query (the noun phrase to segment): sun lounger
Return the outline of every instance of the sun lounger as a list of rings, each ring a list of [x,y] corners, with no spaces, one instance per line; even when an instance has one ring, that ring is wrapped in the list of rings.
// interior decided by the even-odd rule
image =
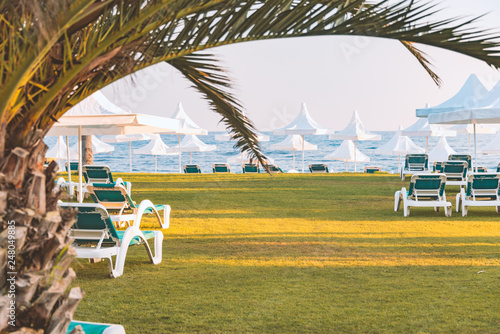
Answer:
[[[260,173],[259,165],[251,163],[245,163],[247,164],[242,164],[242,169],[243,173]]]
[[[468,163],[465,161],[457,160],[455,161],[446,161],[441,163],[440,173],[444,173],[446,176],[446,185],[454,185],[465,186],[467,182]]]
[[[446,175],[442,174],[414,174],[411,179],[408,191],[403,187],[400,191],[396,191],[395,198],[394,210],[398,212],[402,203],[405,217],[410,216],[410,207],[433,207],[437,212],[440,207],[444,207],[446,217],[451,216],[451,203],[446,201],[445,189],[446,181]]]
[[[78,164],[79,166],[78,162],[70,162],[70,170],[73,171],[78,171]],[[68,162],[65,163],[65,168],[68,173]]]
[[[109,167],[104,165],[84,165],[82,168],[82,172],[85,179],[87,185],[95,184],[120,184],[124,185],[130,195],[131,192],[131,186],[132,186],[130,182],[124,182],[120,177],[115,181]]]
[[[196,174],[201,173],[201,169],[200,169],[199,165],[184,165],[183,167],[184,173],[189,174]]]
[[[401,170],[400,175],[402,180],[405,180],[405,176],[412,174],[425,173],[429,171],[428,166],[428,154],[407,154],[405,160],[405,166]]]
[[[472,170],[472,159],[471,155],[463,154],[453,154],[448,156],[448,161],[465,161],[469,164],[468,165],[469,170]]]
[[[462,188],[460,193],[456,197],[456,211],[462,210],[462,216],[467,216],[468,211],[468,207],[475,206],[485,207],[490,206],[495,206],[497,214],[499,212],[500,202],[499,192],[500,180],[500,174],[473,173],[468,177],[466,189]]]
[[[73,208],[78,210],[75,222],[70,232],[70,237],[74,238],[75,247],[78,258],[85,258],[90,259],[101,258],[105,258],[109,260],[109,266],[111,277],[117,277],[123,275],[125,260],[129,246],[142,244],[146,248],[150,261],[154,264],[159,264],[162,259],[162,249],[163,233],[160,231],[144,231],[140,230],[140,223],[142,216],[150,206],[141,203],[136,216],[134,224],[123,231],[117,231],[105,207],[100,204],[90,203],[62,203],[58,205],[62,208]],[[147,241],[149,239],[154,239],[154,256]],[[112,256],[116,256],[115,263],[113,264]]]
[[[444,162],[434,162],[433,167],[433,172],[441,173],[442,171],[442,163]]]
[[[277,165],[267,164],[269,165],[264,165],[265,169],[267,166],[267,170],[271,173],[283,173],[282,169],[276,166]]]
[[[101,204],[108,210],[119,211],[115,214],[112,213],[111,218],[113,222],[121,223],[124,222],[128,225],[132,222],[137,221],[137,217],[140,207],[146,207],[144,213],[149,214],[154,213],[158,220],[160,228],[168,228],[171,208],[169,205],[155,205],[149,200],[144,200],[138,205],[134,202],[125,188],[120,184],[94,184],[87,187],[90,195],[94,202]],[[158,211],[163,211],[163,222],[158,212]]]
[[[86,334],[125,334],[125,330],[123,326],[114,324],[96,323],[92,322],[76,321],[71,321],[66,333],[69,334],[76,326],[80,325]]]
[[[483,166],[479,166],[475,168],[477,168],[477,173],[487,173],[487,168]]]
[[[500,173],[500,162],[497,167],[497,173]]]
[[[230,173],[230,168],[229,164],[213,164],[213,173]]]
[[[365,167],[364,169],[364,173],[368,173],[372,174],[376,172],[382,172],[381,167]]]
[[[325,164],[311,164],[308,166],[311,173],[329,173],[328,166]]]

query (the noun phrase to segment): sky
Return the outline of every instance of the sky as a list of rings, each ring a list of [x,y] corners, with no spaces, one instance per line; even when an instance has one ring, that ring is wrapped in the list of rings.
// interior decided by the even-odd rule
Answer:
[[[453,52],[433,47],[418,46],[429,55],[436,71],[443,81],[442,86],[438,87],[416,60],[399,42],[386,39],[349,36],[326,36],[322,37],[309,37],[241,43],[209,50],[221,59],[235,85],[235,94],[243,104],[246,113],[260,131],[270,131],[285,126],[295,118],[303,101],[313,118],[323,126],[336,130],[342,130],[351,118],[353,111],[357,110],[366,128],[373,131],[395,131],[399,125],[406,127],[416,122],[415,109],[424,107],[428,103],[433,106],[445,101],[456,93],[471,73],[476,73],[488,90],[500,79],[500,72],[491,68],[482,62]],[[186,112],[198,125],[211,131],[224,131],[219,116],[209,109],[209,105],[177,70],[166,64],[159,64],[148,68],[134,75],[133,79],[125,78],[103,89],[103,93],[113,102],[128,111],[169,117],[175,112],[177,104],[181,102]],[[500,0],[440,0],[437,6],[443,9],[437,18],[468,17],[486,14],[475,26],[492,29],[500,34]]]

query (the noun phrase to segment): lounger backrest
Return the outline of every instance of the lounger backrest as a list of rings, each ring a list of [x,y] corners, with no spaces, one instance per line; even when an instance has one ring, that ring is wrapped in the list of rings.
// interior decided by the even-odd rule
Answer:
[[[313,173],[328,173],[328,168],[326,164],[310,164],[309,167],[310,172]]]
[[[448,178],[453,177],[460,177],[463,179],[465,179],[467,175],[468,168],[468,164],[466,161],[462,161],[456,160],[458,161],[448,161],[442,162],[441,172],[447,175]]]
[[[213,173],[230,173],[230,166],[227,164],[213,164]]]
[[[427,193],[431,194],[433,193],[437,195],[442,196],[444,193],[446,181],[446,175],[442,174],[417,174],[412,176],[408,192],[409,196],[421,195]]]
[[[471,155],[463,154],[451,154],[453,155],[449,155],[448,160],[451,161],[466,161],[470,169],[472,166],[472,160]]]
[[[243,173],[258,173],[260,172],[259,168],[257,164],[243,164],[242,167]]]
[[[76,217],[76,221],[71,229],[81,232],[79,233],[72,233],[72,237],[74,237],[77,242],[98,242],[98,240],[92,239],[88,239],[94,234],[99,231],[105,232],[106,237],[103,240],[104,243],[119,243],[119,236],[105,208],[101,204],[87,203],[62,203],[58,205],[62,208],[73,208],[78,210]]]
[[[410,170],[424,170],[428,169],[428,155],[426,154],[407,154],[405,160],[405,169]]]
[[[467,182],[466,196],[468,197],[474,195],[478,197],[486,196],[487,197],[498,195],[500,190],[500,174],[486,174],[482,173],[480,174],[473,174],[469,175]]]
[[[440,173],[444,172],[443,171],[443,170],[442,166],[443,162],[435,162],[434,165],[434,171]]]
[[[194,173],[201,173],[200,167],[197,165],[184,165],[183,168],[184,172],[189,174]]]
[[[111,171],[109,167],[107,166],[85,165],[82,168],[84,177],[86,182],[90,184],[95,183],[114,183]]]
[[[480,167],[475,167],[477,168],[477,172],[482,173],[487,173],[487,168],[483,166],[478,166]]]
[[[265,165],[263,166],[268,168],[266,169],[268,169],[270,173],[281,173],[283,172],[280,168],[275,165]]]
[[[69,166],[71,171],[78,171],[78,162],[70,162],[70,166]],[[65,166],[67,172],[68,170],[68,164],[66,161]]]
[[[500,162],[497,167],[497,173],[499,173],[500,171]]]
[[[381,172],[381,167],[365,167],[364,170],[365,173],[370,173]]]
[[[124,205],[133,209],[137,208],[136,204],[131,198],[126,189],[122,185],[108,184],[95,184],[87,186],[87,190],[94,202],[102,205],[108,209],[120,209],[124,207]]]

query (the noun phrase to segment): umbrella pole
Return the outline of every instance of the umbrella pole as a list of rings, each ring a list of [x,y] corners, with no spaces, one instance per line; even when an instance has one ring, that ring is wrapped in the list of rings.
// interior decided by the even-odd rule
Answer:
[[[129,159],[130,169],[130,173],[132,173],[132,156],[131,141],[129,141]]]
[[[401,170],[400,165],[401,167],[400,160],[400,154],[398,154],[398,172]]]
[[[477,144],[476,129],[476,125],[474,122],[473,126],[474,130],[474,145],[475,161],[475,172],[477,172],[477,168],[478,164],[477,159]]]
[[[471,148],[470,141],[471,137],[469,132],[468,134],[468,153],[470,156],[471,152]]]
[[[428,148],[428,139],[429,139],[427,135],[426,137],[426,153],[428,154],[429,153]]]
[[[61,156],[61,152],[60,141],[62,140],[61,137],[58,137],[57,146],[57,153],[59,160],[58,158],[59,163],[59,167],[62,168],[61,159],[62,161]]]
[[[190,152],[190,164],[192,164],[192,152]]]
[[[348,172],[348,163],[346,159],[346,172]]]
[[[355,162],[354,172],[358,171],[356,169],[356,140],[354,140],[354,164]]]
[[[182,169],[181,154],[182,154],[181,149],[181,138],[180,140],[181,135],[179,134],[178,134],[179,150],[179,173],[182,173]]]
[[[304,135],[302,135],[302,173],[304,173],[304,151],[305,153],[304,148],[304,144],[305,140],[304,139]]]
[[[155,173],[157,173],[157,155],[155,155]]]
[[[292,149],[293,153],[293,168],[295,171],[295,149]]]
[[[69,138],[70,137],[66,136],[66,142],[67,147],[66,149],[67,157],[68,179],[69,181],[68,194],[71,199],[72,194],[71,193],[72,186],[71,183],[71,174],[70,157],[69,142]]]
[[[79,125],[78,130],[78,153],[79,157],[78,162],[78,172],[79,176],[78,193],[78,199],[79,203],[83,203],[83,193],[82,191],[83,187],[82,183],[83,183],[82,177],[83,179],[82,166],[82,129],[81,125]]]

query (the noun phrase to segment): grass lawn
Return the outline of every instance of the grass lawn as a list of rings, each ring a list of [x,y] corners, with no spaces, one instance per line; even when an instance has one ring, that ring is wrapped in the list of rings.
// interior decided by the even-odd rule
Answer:
[[[446,218],[442,210],[437,213],[427,208],[412,208],[410,217],[404,218],[402,212],[393,212],[393,192],[409,184],[392,175],[317,174],[313,175],[173,175],[117,174],[132,183],[132,197],[137,201],[148,198],[157,204],[170,204],[172,208],[170,229],[164,230],[163,262],[156,266],[150,264],[143,247],[130,247],[127,258],[124,275],[116,279],[110,279],[106,262],[90,264],[83,260],[75,260],[73,267],[78,273],[74,285],[82,287],[87,293],[74,316],[80,320],[117,323],[123,325],[128,333],[454,333],[500,333],[500,217],[493,208],[471,208],[466,219],[454,211],[452,218]],[[459,187],[450,187],[446,192],[452,204]]]

